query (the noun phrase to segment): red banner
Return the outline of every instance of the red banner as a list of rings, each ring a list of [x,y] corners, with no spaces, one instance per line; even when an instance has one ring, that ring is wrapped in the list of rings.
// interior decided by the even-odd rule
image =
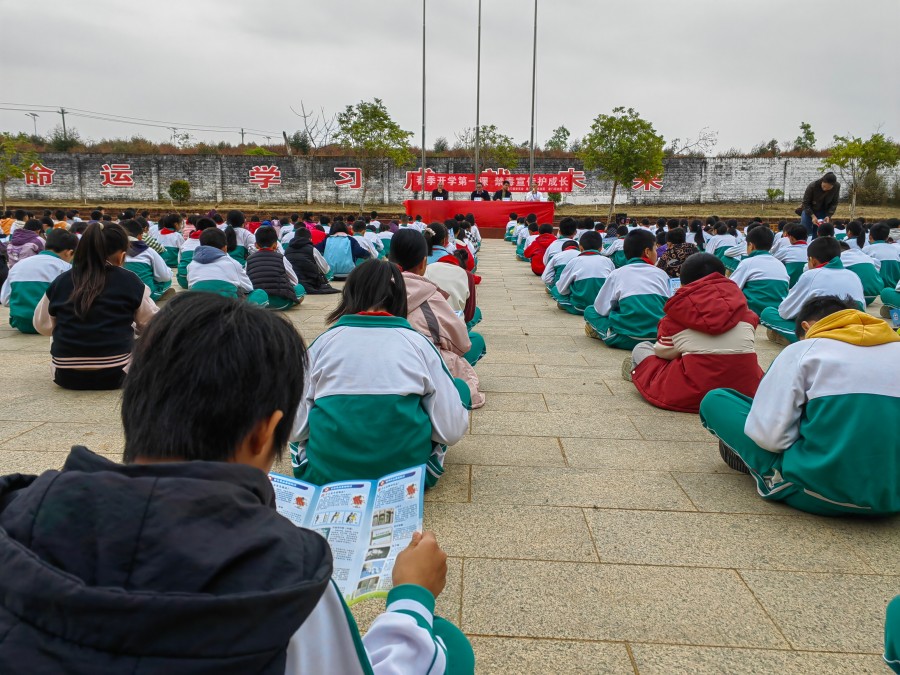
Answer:
[[[554,174],[535,174],[533,178],[539,192],[552,192],[567,193],[576,188],[583,189],[586,185],[584,172],[571,168]],[[436,173],[430,169],[425,170],[425,188],[429,191],[437,188],[441,181],[449,192],[471,192],[475,190],[475,175],[462,173]],[[510,181],[509,192],[528,192],[530,187],[528,174],[513,174],[505,169],[496,170],[488,169],[480,174],[480,179],[486,190],[493,192],[500,190],[504,181]],[[422,171],[407,171],[404,190],[422,192]]]
[[[532,213],[536,215],[539,223],[552,223],[554,216],[554,202],[519,202],[452,200],[445,201],[433,200],[408,200],[403,203],[407,214],[412,218],[419,214],[425,223],[440,222],[451,219],[457,214],[473,213],[478,228],[503,228],[508,224],[510,213],[514,212],[519,216],[526,216]]]

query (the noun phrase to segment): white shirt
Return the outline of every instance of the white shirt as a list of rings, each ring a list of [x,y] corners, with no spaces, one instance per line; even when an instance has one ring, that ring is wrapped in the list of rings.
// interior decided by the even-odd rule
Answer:
[[[530,192],[530,191],[525,194],[525,202],[546,202],[547,198],[546,193],[536,192]]]

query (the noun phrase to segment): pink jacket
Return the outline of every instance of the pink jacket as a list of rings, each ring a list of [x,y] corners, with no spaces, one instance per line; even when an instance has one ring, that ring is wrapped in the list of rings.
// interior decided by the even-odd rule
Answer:
[[[453,310],[447,300],[448,295],[432,282],[424,277],[407,272],[403,272],[407,292],[408,306],[407,319],[414,329],[430,339],[441,354],[451,374],[467,383],[470,389],[473,409],[483,407],[486,397],[478,390],[479,381],[475,370],[462,356],[472,348],[465,323]]]

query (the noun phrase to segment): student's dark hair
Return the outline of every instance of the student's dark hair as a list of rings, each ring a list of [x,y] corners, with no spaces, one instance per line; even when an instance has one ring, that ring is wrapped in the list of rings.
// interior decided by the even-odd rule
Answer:
[[[96,299],[104,290],[107,280],[107,260],[111,255],[129,250],[129,242],[127,233],[121,226],[114,224],[91,223],[85,231],[75,251],[72,263],[72,276],[73,290],[69,299],[72,303],[77,317],[82,319],[86,317]]]
[[[101,220],[102,214],[99,210],[94,210],[91,212],[90,219],[93,221],[97,221]]]
[[[427,245],[427,255],[432,255],[434,246],[442,245],[444,241],[448,238],[449,232],[445,225],[436,222],[431,224],[422,232]],[[394,245],[392,239],[391,249]]]
[[[579,245],[579,241],[575,241],[574,239],[570,239],[563,242],[561,246],[561,250],[566,250],[572,248],[577,248]],[[591,235],[597,234],[592,231],[590,231],[583,234],[593,234]],[[602,237],[600,240],[602,246]]]
[[[323,226],[330,225],[331,221],[330,217],[324,215],[319,218],[319,225]]]
[[[336,220],[330,229],[330,235],[342,234],[349,234],[349,230],[345,222],[341,220]]]
[[[623,249],[625,256],[629,259],[641,257],[646,249],[655,249],[656,245],[656,239],[654,234],[646,230],[636,229],[628,233],[623,242]]]
[[[783,220],[782,220],[778,222],[777,227],[778,231],[782,231],[782,233],[787,225],[787,221]]]
[[[48,233],[45,244],[45,249],[56,252],[62,252],[70,250],[75,250],[78,244],[78,238],[73,234],[62,228],[57,228]]]
[[[376,309],[383,310],[395,316],[406,318],[407,312],[407,297],[404,279],[398,266],[385,260],[371,259],[354,268],[346,279],[339,304],[326,318],[327,323],[333,323],[343,316]],[[395,244],[392,239],[391,253]]]
[[[684,244],[686,241],[686,235],[685,230],[679,227],[669,230],[666,234],[666,242],[673,245]]]
[[[602,251],[603,245],[603,236],[593,230],[583,233],[579,241],[580,246],[585,250],[593,250]],[[563,247],[565,250],[565,245]]]
[[[697,247],[701,247],[705,246],[705,237],[702,223],[698,220],[693,220],[689,227],[694,236],[694,243]],[[709,223],[710,218],[707,218],[707,223]]]
[[[531,222],[537,223],[537,218],[536,214],[532,213],[529,213],[526,217],[526,222],[532,223]]]
[[[297,240],[295,241],[310,240],[311,238],[311,234],[310,230],[305,227],[301,226],[294,230],[294,236],[291,241]]]
[[[452,254],[460,263],[460,265],[464,270],[469,260],[469,251],[464,248],[460,249],[458,248]]]
[[[544,223],[539,226],[538,231],[541,234],[553,234],[553,225],[549,223]]]
[[[752,229],[747,233],[746,238],[747,243],[751,243],[757,250],[768,251],[772,248],[774,241],[774,233],[767,227],[759,226]]]
[[[516,220],[518,219],[518,215],[514,212],[511,212],[508,217],[510,221]]]
[[[528,222],[528,230],[533,233],[538,232],[539,228],[539,226],[537,222]]]
[[[414,229],[407,228],[397,232],[391,239],[391,246],[389,256],[390,261],[399,266],[401,270],[410,270],[417,267],[427,257],[429,248],[425,236]]]
[[[890,228],[888,224],[883,222],[872,225],[869,232],[870,236],[873,241],[886,241],[890,234]]]
[[[846,228],[847,238],[855,239],[859,248],[863,248],[866,244],[866,231],[862,224],[857,221],[851,221]]]
[[[227,240],[226,233],[216,228],[209,228],[204,230],[203,230],[199,238],[199,242],[201,246],[209,246],[218,249],[227,248]]]
[[[841,249],[838,241],[833,237],[817,237],[807,248],[807,257],[814,258],[821,263],[827,263],[836,257],[840,257]]]
[[[63,221],[65,218],[65,211],[61,209],[57,209],[54,213],[54,217],[55,217],[57,221]]]
[[[135,347],[132,363],[124,385],[121,408],[125,439],[124,462],[129,464],[139,459],[186,461],[226,461],[233,458],[239,444],[262,422],[280,410],[284,415],[274,430],[273,447],[279,458],[288,440],[302,393],[306,366],[306,353],[303,341],[293,326],[279,316],[246,302],[205,293],[183,293],[172,299],[154,318]],[[265,344],[266,359],[248,360],[245,356],[256,352]],[[159,419],[181,419],[181,425],[160,425]],[[191,372],[188,378],[171,378],[172,372]],[[219,396],[215,392],[240,391],[240,396]]]
[[[278,237],[274,227],[268,226],[261,226],[255,233],[255,239],[256,243],[259,248],[268,248],[277,243]]]
[[[624,225],[621,225],[616,228],[616,233],[618,237],[625,237],[629,232],[628,227]]]
[[[667,232],[661,229],[655,232],[657,246],[664,246],[667,242]]]
[[[41,232],[42,228],[42,224],[41,221],[35,219],[31,219],[26,221],[23,227],[23,229],[36,232]]]
[[[807,300],[800,309],[795,319],[795,333],[799,339],[804,339],[806,332],[802,326],[802,322],[814,323],[832,314],[849,309],[859,310],[858,303],[849,297],[840,297],[831,295],[815,296]]]
[[[821,182],[832,185],[836,184],[837,180],[836,175],[832,172],[828,172],[822,176]]]
[[[679,226],[680,224],[679,220],[675,218],[670,218],[667,223],[667,226],[671,229],[673,229]]]
[[[364,220],[357,219],[353,222],[352,227],[353,232],[358,234],[366,232],[366,224]]]
[[[715,226],[715,231],[717,235],[723,235],[728,233],[728,227],[725,223],[720,223]]]
[[[216,214],[213,214],[212,219],[216,224],[216,225],[220,225],[224,223],[225,221],[222,215],[218,213],[214,213]]]
[[[195,230],[202,231],[211,228],[216,228],[216,224],[214,220],[208,217],[202,217],[197,220],[195,226]]]
[[[74,234],[83,234],[86,230],[89,222],[83,221],[78,221],[80,222],[73,223],[69,231]]]
[[[14,218],[18,221],[24,221],[27,216],[27,214],[25,210],[21,209],[17,209],[14,213]]]
[[[807,229],[803,226],[798,224],[794,224],[788,228],[787,235],[792,238],[799,240],[806,241],[808,237]]]
[[[559,226],[559,234],[564,237],[570,237],[574,235],[578,228],[578,224],[574,218],[566,217],[561,220]]]
[[[120,223],[130,237],[139,238],[143,232],[143,227],[136,219],[127,219]]]
[[[682,264],[680,270],[680,277],[682,285],[686,285],[714,273],[718,273],[724,276],[725,272],[725,267],[723,262],[715,255],[708,253],[699,252],[688,256]]]
[[[41,227],[46,226],[50,228],[51,228],[55,225],[54,224],[53,220],[49,217],[45,216],[40,219]]]
[[[226,223],[230,226],[234,228],[239,228],[243,226],[245,222],[245,218],[243,213],[238,210],[232,210],[227,213],[226,219]]]
[[[819,237],[833,237],[835,233],[835,230],[833,225],[829,223],[824,223],[818,226],[817,235]]]

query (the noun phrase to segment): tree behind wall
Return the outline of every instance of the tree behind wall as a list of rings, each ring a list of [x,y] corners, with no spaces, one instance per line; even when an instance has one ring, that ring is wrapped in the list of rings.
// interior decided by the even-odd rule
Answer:
[[[409,141],[413,134],[402,129],[390,116],[381,99],[376,98],[371,102],[362,101],[354,106],[347,106],[345,110],[338,114],[338,130],[336,138],[343,150],[358,158],[362,172],[362,186],[360,198],[360,209],[365,201],[369,177],[388,160],[398,166],[412,161],[413,155],[409,147]]]
[[[896,166],[900,161],[900,146],[880,133],[875,133],[867,140],[853,136],[834,136],[834,142],[823,165],[823,169],[835,169],[846,186],[850,196],[850,218],[854,219],[858,195],[863,185],[865,177],[870,173],[877,174],[879,170]]]
[[[587,170],[598,170],[601,179],[613,181],[612,194],[609,207],[608,220],[612,219],[615,206],[616,189],[619,184],[629,184],[636,178],[647,180],[663,175],[663,150],[665,142],[662,136],[657,134],[651,123],[641,118],[633,108],[618,107],[613,109],[612,115],[597,115],[590,130],[583,140],[578,155]]]
[[[23,134],[16,137],[3,132],[0,136],[0,203],[4,212],[7,208],[6,197],[6,186],[10,179],[20,179],[24,178],[32,164],[38,162],[39,158],[30,148],[30,144],[27,138]]]

